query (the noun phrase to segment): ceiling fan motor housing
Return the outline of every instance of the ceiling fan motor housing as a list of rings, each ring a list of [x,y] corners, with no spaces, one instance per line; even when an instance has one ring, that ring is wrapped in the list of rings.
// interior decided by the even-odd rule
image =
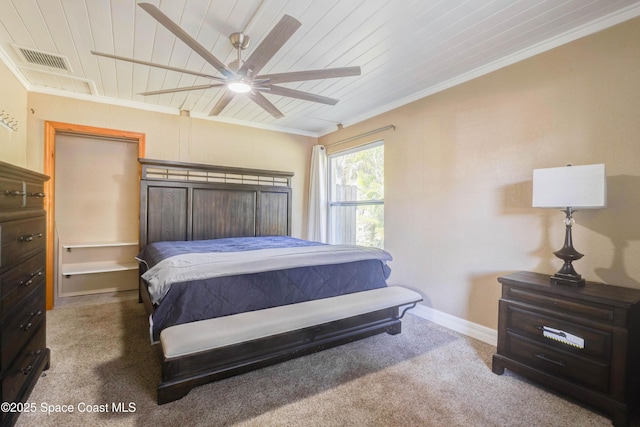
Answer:
[[[239,32],[235,32],[231,34],[230,33],[229,39],[231,43],[234,48],[244,50],[249,46],[250,40],[249,36],[248,36],[243,33]]]

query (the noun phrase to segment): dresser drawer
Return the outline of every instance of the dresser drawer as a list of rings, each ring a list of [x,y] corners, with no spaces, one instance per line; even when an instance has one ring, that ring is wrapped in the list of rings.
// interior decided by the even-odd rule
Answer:
[[[25,200],[24,207],[27,209],[32,209],[37,208],[42,209],[43,205],[44,191],[44,187],[43,183],[36,183],[27,181],[25,184]]]
[[[46,261],[45,252],[43,251],[12,268],[0,276],[0,298],[2,298],[0,304],[0,318],[4,317],[12,311],[18,308],[21,300],[35,288],[41,285],[45,280],[45,263]]]
[[[571,351],[601,359],[606,363],[611,359],[612,332],[596,329],[563,320],[533,311],[527,306],[501,301],[500,304],[507,304],[507,329],[524,335],[549,346],[556,347],[561,350]],[[554,333],[548,337],[544,336],[543,327],[550,328],[563,331],[584,339],[584,348],[580,348],[554,340]]]
[[[39,366],[43,363],[42,358],[46,356],[46,329],[43,325],[36,329],[33,337],[17,356],[14,363],[6,370],[2,383],[2,402],[14,402],[19,398],[22,390],[34,374],[38,374]]]
[[[532,367],[535,367],[549,374],[554,375],[603,393],[609,392],[609,386],[610,364],[604,363],[579,357],[574,354],[567,353],[511,333],[507,334],[506,356]]]
[[[613,307],[594,304],[590,304],[563,299],[557,296],[551,296],[509,286],[505,286],[504,293],[504,297],[538,306],[560,311],[564,313],[571,314],[593,320],[598,320],[610,322],[616,321],[616,312]]]
[[[33,333],[40,324],[44,323],[46,314],[45,307],[45,287],[41,285],[34,289],[32,293],[27,296],[25,301],[13,315],[8,317],[3,323],[2,331],[0,333],[0,371],[4,371],[7,366],[16,355],[24,344],[32,337]]]
[[[41,216],[22,220],[10,221],[0,224],[0,271],[3,271],[40,251],[44,250],[46,237],[46,224],[44,216]]]
[[[22,208],[24,206],[25,194],[25,190],[23,181],[4,177],[0,177],[0,210],[10,210]]]

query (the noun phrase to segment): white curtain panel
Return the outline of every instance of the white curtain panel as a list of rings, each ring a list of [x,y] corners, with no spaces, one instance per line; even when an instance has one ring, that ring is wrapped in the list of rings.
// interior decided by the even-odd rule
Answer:
[[[308,240],[326,243],[328,241],[327,236],[328,183],[327,170],[327,157],[325,147],[321,145],[317,145],[313,147],[311,159],[309,199],[308,220]]]

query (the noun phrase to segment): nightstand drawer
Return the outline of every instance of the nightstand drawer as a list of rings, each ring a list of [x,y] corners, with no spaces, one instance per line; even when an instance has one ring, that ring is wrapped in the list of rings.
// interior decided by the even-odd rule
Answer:
[[[610,369],[609,364],[593,361],[557,350],[511,333],[507,333],[507,356],[526,365],[535,367],[549,374],[564,378],[574,383],[578,383],[595,390],[605,393],[609,392],[609,373]]]
[[[507,329],[519,333],[548,346],[556,347],[561,350],[576,352],[582,355],[587,355],[601,359],[605,362],[610,361],[611,355],[612,332],[600,330],[561,320],[557,318],[530,311],[528,306],[522,306],[518,304],[501,301],[500,304],[507,304]],[[548,333],[548,337],[544,336],[543,327],[559,330],[584,339],[584,348],[578,348],[552,338],[561,338],[552,333]]]
[[[577,315],[589,319],[606,321],[611,322],[615,322],[615,308],[608,306],[601,306],[588,304],[562,299],[557,296],[550,296],[508,286],[505,286],[505,297],[514,300],[520,301],[534,305],[560,311],[564,313]]]

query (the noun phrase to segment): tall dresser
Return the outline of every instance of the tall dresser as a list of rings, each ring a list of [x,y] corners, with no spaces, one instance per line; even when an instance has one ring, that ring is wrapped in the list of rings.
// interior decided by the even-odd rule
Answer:
[[[2,426],[12,426],[21,412],[20,402],[26,401],[43,370],[49,367],[50,352],[46,347],[46,324],[45,257],[46,223],[43,202],[45,196],[43,189],[47,176],[5,163],[0,161],[0,358],[1,402],[9,402],[0,413]]]

